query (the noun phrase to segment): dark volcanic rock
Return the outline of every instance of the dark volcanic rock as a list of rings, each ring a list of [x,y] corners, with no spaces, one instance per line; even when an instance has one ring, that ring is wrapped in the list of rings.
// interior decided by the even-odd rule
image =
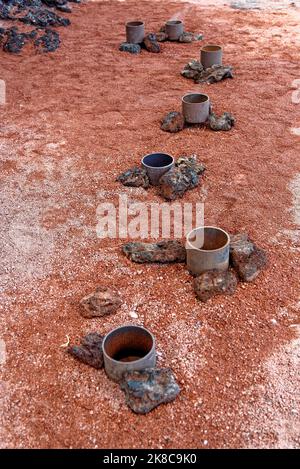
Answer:
[[[178,38],[178,42],[186,43],[190,43],[194,41],[194,37],[193,33],[188,32],[185,32]]]
[[[34,30],[29,33],[20,33],[16,27],[14,27],[9,29],[5,31],[6,36],[6,40],[4,43],[3,49],[7,52],[13,53],[17,53],[21,52],[22,48],[30,41],[36,37],[36,31]]]
[[[124,253],[128,258],[134,262],[141,263],[155,263],[184,262],[186,258],[186,252],[185,248],[179,241],[173,240],[166,240],[155,243],[132,242],[125,244],[122,249]]]
[[[231,295],[235,292],[237,285],[238,281],[237,277],[235,273],[231,271],[223,271],[213,270],[202,273],[194,279],[194,289],[197,296],[200,300],[204,302],[213,297],[217,295]]]
[[[109,288],[100,286],[96,288],[95,292],[92,293],[84,297],[80,302],[82,309],[81,315],[86,318],[100,317],[106,315],[114,313],[118,309],[121,304],[121,298],[117,292]]]
[[[134,167],[134,168],[128,170],[124,172],[118,176],[117,181],[121,182],[124,186],[139,187],[148,188],[150,183],[147,174],[146,170],[143,168]]]
[[[59,16],[54,12],[44,8],[40,9],[29,10],[27,14],[23,17],[18,20],[26,24],[31,24],[35,26],[43,27],[52,26],[66,26],[70,25],[70,19]]]
[[[162,176],[159,181],[160,193],[166,200],[174,200],[183,196],[183,195],[187,190],[195,188],[199,182],[199,176],[196,171],[189,167],[183,166],[179,166],[173,168]]]
[[[233,78],[233,70],[231,66],[215,65],[208,69],[204,70],[202,65],[200,61],[194,60],[186,65],[181,73],[181,75],[187,78],[194,79],[195,83],[214,83],[222,80],[228,78]]]
[[[103,366],[103,359],[102,346],[103,336],[97,333],[91,333],[82,338],[81,345],[78,346],[76,345],[68,347],[68,353],[80,361],[97,369],[101,369]]]
[[[148,34],[144,39],[143,44],[146,49],[150,52],[154,53],[158,53],[161,51],[161,47],[156,38],[156,35],[152,33],[150,34]]]
[[[208,83],[210,84],[215,83],[227,78],[233,78],[232,66],[213,65],[212,67],[205,70],[200,74],[194,78],[195,83]]]
[[[186,167],[191,169],[196,172],[197,175],[201,175],[205,172],[206,168],[206,166],[202,163],[197,161],[197,157],[196,155],[192,155],[188,157],[183,156],[178,158],[175,164],[180,168]]]
[[[137,54],[141,52],[141,46],[138,44],[127,43],[125,42],[120,45],[119,50],[124,52],[128,52],[133,54]]]
[[[167,34],[164,32],[159,32],[157,33],[156,34],[156,38],[157,42],[163,42],[167,40],[168,38]]]
[[[248,237],[247,233],[241,233],[236,235],[230,235],[230,259],[233,267],[243,281],[250,282],[256,278],[267,263],[267,256],[264,250],[257,247]]]
[[[52,52],[56,50],[59,46],[60,44],[60,40],[59,35],[56,31],[49,29],[45,29],[47,30],[41,30],[45,32],[44,33],[40,35],[36,40],[35,38],[34,44],[40,52]]]
[[[0,0],[0,18],[6,20],[33,25],[38,28],[30,32],[24,32],[20,31],[16,28],[9,28],[4,30],[7,40],[0,40],[3,44],[3,49],[8,52],[15,53],[19,53],[28,42],[33,42],[34,46],[42,52],[48,52],[56,50],[60,44],[59,36],[57,32],[49,29],[49,26],[67,26],[71,23],[69,19],[59,15],[46,7],[54,8],[67,13],[71,12],[70,8],[67,0]],[[47,29],[44,34],[40,34],[39,28]],[[80,0],[69,0],[75,2],[80,4]]]
[[[235,119],[231,114],[226,112],[222,115],[218,117],[212,112],[209,116],[208,122],[209,126],[212,130],[217,131],[223,130],[224,131],[228,131],[233,127],[235,123]]]
[[[161,125],[161,129],[168,132],[175,133],[180,131],[184,129],[185,123],[184,117],[182,113],[174,111],[167,114],[162,121]]]
[[[126,398],[126,404],[136,413],[141,414],[145,414],[161,404],[170,402],[174,400],[180,392],[180,388],[178,385],[171,369],[167,368],[162,369],[150,368],[142,371],[137,371],[125,374],[120,384],[121,389],[125,392]]]

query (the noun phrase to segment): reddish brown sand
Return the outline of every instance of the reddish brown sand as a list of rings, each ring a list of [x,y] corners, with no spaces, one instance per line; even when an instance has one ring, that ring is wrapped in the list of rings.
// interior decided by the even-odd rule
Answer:
[[[300,104],[292,103],[292,81],[299,78],[299,9],[291,7],[283,11],[243,11],[222,7],[208,7],[164,1],[130,1],[114,1],[74,5],[71,28],[61,28],[62,47],[53,54],[35,55],[29,50],[16,57],[0,51],[1,77],[7,85],[7,104],[1,108],[1,332],[0,337],[6,343],[7,361],[1,365],[0,408],[0,429],[1,447],[60,448],[174,448],[299,447],[299,340],[296,334],[299,317],[299,208],[300,138],[289,130],[300,126]],[[123,170],[138,163],[143,154],[161,150],[175,155],[197,153],[208,169],[203,186],[186,194],[184,201],[205,200],[205,221],[231,231],[248,231],[253,239],[269,252],[269,267],[254,283],[241,285],[234,297],[218,297],[203,305],[194,298],[191,279],[183,265],[134,265],[123,256],[120,248],[124,240],[101,240],[96,237],[96,207],[102,200],[115,200],[117,195],[125,192],[132,200],[161,202],[154,190],[127,189],[115,182],[115,177]],[[183,389],[176,402],[161,406],[146,416],[135,415],[125,406],[123,393],[105,374],[75,361],[61,346],[69,335],[72,343],[86,333],[94,330],[104,333],[123,323],[143,324],[156,335],[159,354],[159,365],[171,366]],[[213,85],[196,85],[180,76],[180,71],[190,58],[198,58],[199,42],[188,45],[165,43],[161,55],[144,52],[137,56],[119,52],[118,47],[124,36],[124,21],[134,18],[145,18],[149,30],[157,30],[163,22],[182,11],[187,30],[204,32],[206,41],[225,45],[224,62],[234,65],[235,78]],[[231,111],[237,120],[236,128],[226,133],[191,128],[174,135],[162,132],[159,127],[161,116],[180,107],[180,97],[189,90],[209,92],[217,113]],[[88,321],[80,316],[79,300],[99,284],[115,286],[123,296],[124,305],[115,315]]]

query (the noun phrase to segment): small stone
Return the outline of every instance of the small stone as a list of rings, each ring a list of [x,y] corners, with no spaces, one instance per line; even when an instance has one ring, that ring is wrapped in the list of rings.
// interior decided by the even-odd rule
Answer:
[[[195,42],[196,41],[200,41],[203,40],[203,34],[199,33],[195,33],[193,38]]]
[[[208,120],[208,124],[211,129],[215,131],[229,131],[233,127],[235,123],[235,119],[231,114],[226,112],[224,113],[219,117],[217,117],[212,111],[209,116]]]
[[[185,120],[183,114],[179,112],[173,111],[167,114],[163,119],[161,125],[161,129],[168,132],[175,133],[180,131],[184,129],[185,124]]]
[[[194,188],[198,185],[199,181],[199,176],[196,171],[189,167],[181,166],[173,168],[162,176],[159,181],[160,190],[160,194],[167,200],[174,200],[183,196],[186,191]]]
[[[164,32],[160,32],[156,33],[156,38],[157,42],[165,42],[168,38],[167,34]]]
[[[194,279],[194,289],[197,296],[201,301],[205,302],[209,299],[215,296],[223,294],[226,295],[231,295],[235,292],[238,282],[237,277],[235,273],[231,271],[224,271],[212,270],[203,273]]]
[[[114,313],[118,308],[121,304],[121,300],[119,294],[115,291],[106,287],[98,286],[94,292],[84,297],[80,302],[82,309],[81,315],[86,318],[100,317],[106,315]]]
[[[125,244],[122,249],[124,253],[128,258],[134,262],[141,263],[151,263],[155,262],[159,263],[180,262],[184,262],[186,258],[186,252],[185,248],[181,242],[174,240],[166,240],[155,243],[132,242]]]
[[[158,42],[154,33],[150,33],[152,34],[148,34],[144,39],[143,44],[146,49],[150,52],[154,53],[158,53],[161,51],[161,47]]]
[[[186,167],[191,169],[195,171],[197,175],[201,175],[205,172],[206,168],[206,166],[202,163],[197,161],[197,157],[196,155],[192,155],[188,157],[183,156],[178,158],[175,165],[181,168]]]
[[[128,52],[132,54],[139,54],[141,51],[141,46],[138,44],[127,43],[125,42],[120,45],[119,50],[124,52]]]
[[[103,359],[102,346],[103,336],[97,333],[90,333],[81,339],[81,345],[77,346],[78,345],[71,346],[68,348],[67,352],[80,361],[97,369],[101,369],[103,366]]]
[[[193,42],[194,38],[194,34],[189,32],[184,32],[178,39],[179,42],[184,43],[189,43]]]
[[[209,68],[204,70],[204,69],[200,61],[196,60],[193,60],[187,64],[182,71],[181,74],[183,76],[190,79],[194,79],[195,83],[207,83],[209,84],[217,82],[227,78],[233,78],[233,69],[231,66],[215,65]]]
[[[124,186],[139,187],[148,188],[150,183],[147,174],[146,170],[143,168],[134,167],[134,168],[129,169],[124,172],[118,176],[117,181],[121,182]]]
[[[180,392],[180,388],[178,385],[171,369],[167,368],[160,369],[156,368],[150,368],[142,371],[134,371],[125,374],[120,384],[121,389],[125,392],[126,398],[126,403],[135,413],[142,414],[146,414],[161,404],[170,402],[174,400]]]
[[[267,263],[267,257],[265,251],[257,247],[248,237],[247,233],[242,233],[235,235],[230,235],[230,259],[233,267],[241,279],[246,282],[251,282],[256,278]]]
[[[231,66],[215,65],[211,66],[213,67],[203,70],[198,76],[195,76],[194,79],[195,83],[206,83],[210,84],[215,83],[227,78],[233,78],[233,71]]]

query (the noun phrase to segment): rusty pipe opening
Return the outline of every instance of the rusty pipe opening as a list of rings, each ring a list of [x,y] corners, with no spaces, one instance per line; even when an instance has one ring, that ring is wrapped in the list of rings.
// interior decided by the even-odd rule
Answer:
[[[201,48],[201,51],[209,52],[213,52],[222,50],[222,47],[218,45],[206,45]]]
[[[132,27],[136,27],[143,26],[144,24],[144,22],[140,21],[130,21],[132,22],[128,22],[127,21],[126,26]]]
[[[176,25],[184,23],[180,20],[170,20],[166,22],[166,25]]]
[[[229,266],[229,252],[230,238],[228,234],[220,228],[211,226],[203,226],[205,227],[200,227],[193,230],[187,235],[186,241],[187,263],[187,268],[194,276],[210,270],[227,270]]]
[[[209,100],[209,99],[208,95],[200,93],[189,93],[182,97],[182,101],[186,104],[204,103],[205,102]]]
[[[145,328],[132,325],[119,327],[108,333],[104,339],[102,345],[105,369],[109,377],[115,381],[119,381],[124,373],[128,371],[139,370],[155,366],[156,359],[155,346],[155,340],[153,335]]]

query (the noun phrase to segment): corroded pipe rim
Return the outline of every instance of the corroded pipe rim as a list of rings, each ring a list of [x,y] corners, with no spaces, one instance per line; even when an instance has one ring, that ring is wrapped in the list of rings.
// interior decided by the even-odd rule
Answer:
[[[126,26],[135,27],[139,27],[144,25],[145,23],[142,21],[129,21],[131,22],[127,22],[126,25]]]
[[[214,44],[208,44],[204,46],[199,50],[206,52],[217,52],[221,50],[223,50],[222,47],[222,46]]]
[[[209,101],[209,97],[207,94],[203,93],[199,93],[195,92],[197,93],[189,93],[185,94],[182,98],[182,101],[184,104],[191,105],[204,103],[208,101]],[[189,96],[201,96],[205,98],[204,100],[200,101],[192,102],[185,99]]]
[[[159,169],[166,168],[174,164],[175,162],[175,161],[173,156],[166,153],[156,152],[142,156],[144,157],[141,159],[141,163],[146,167],[150,169]],[[153,155],[160,155],[165,156],[170,158],[170,162],[162,166],[151,166],[144,162],[145,158],[146,158]]]
[[[117,365],[129,363],[132,364],[137,364],[141,361],[146,359],[148,357],[155,352],[155,338],[151,332],[147,329],[141,326],[139,326],[130,324],[128,325],[124,325],[116,328],[107,333],[104,338],[102,344],[102,351],[105,358],[106,358]],[[123,329],[129,329],[127,328],[137,329],[141,330],[147,333],[150,337],[152,341],[152,346],[148,353],[142,357],[137,360],[136,360],[129,362],[123,362],[116,360],[106,353],[105,348],[105,344],[110,335],[111,335],[117,331],[119,331]]]
[[[227,247],[230,243],[230,237],[228,233],[224,230],[218,227],[214,226],[205,226],[201,227],[197,227],[192,230],[187,234],[186,239],[186,249],[190,249],[199,251],[204,252],[216,252],[222,250]],[[194,246],[190,240],[191,235],[197,231],[199,230],[203,230],[204,231],[206,229],[213,229],[223,233],[225,235],[227,239],[226,243],[219,248],[215,249],[205,249]]]
[[[166,22],[166,25],[172,25],[170,26],[175,25],[183,24],[183,21],[179,20],[170,20]]]

